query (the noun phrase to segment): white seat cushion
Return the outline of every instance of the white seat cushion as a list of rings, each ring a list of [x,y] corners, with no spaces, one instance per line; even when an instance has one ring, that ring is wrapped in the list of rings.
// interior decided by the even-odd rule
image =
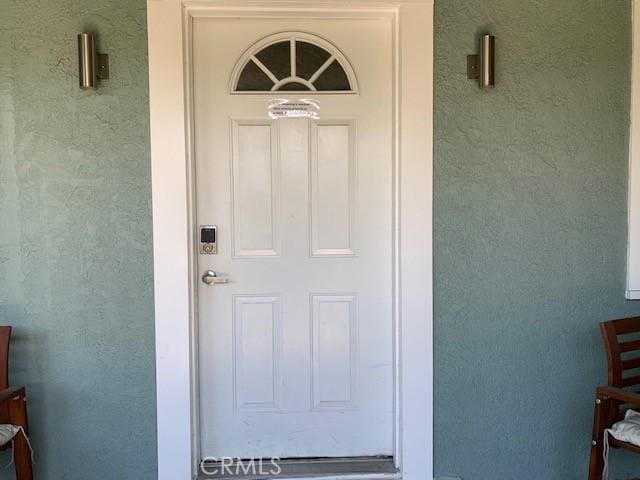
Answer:
[[[17,433],[19,431],[19,427],[9,424],[0,424],[0,446],[5,444],[11,441]]]
[[[633,410],[628,410],[625,415],[625,419],[616,423],[608,430],[611,435],[618,440],[638,446],[640,446],[640,413]]]

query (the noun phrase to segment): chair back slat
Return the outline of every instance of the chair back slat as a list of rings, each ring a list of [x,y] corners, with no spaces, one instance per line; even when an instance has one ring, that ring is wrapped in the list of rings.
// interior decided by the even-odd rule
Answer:
[[[627,352],[640,351],[640,340],[635,341],[623,342],[619,344],[620,350],[623,353]]]
[[[640,357],[636,357],[626,360],[622,360],[622,370],[625,371],[640,368]]]
[[[640,385],[640,376],[631,376],[633,377],[624,378],[622,381],[622,387],[630,387],[638,385]]]
[[[622,336],[626,336],[634,334],[640,334],[640,317],[633,317],[624,319],[604,322],[600,324],[601,331],[605,345],[607,355],[608,369],[608,382],[610,386],[621,388],[632,387],[640,384],[640,372],[633,370],[640,369],[640,356],[633,356],[634,352],[640,355],[640,339],[633,338],[631,339],[619,338]]]
[[[640,332],[640,317],[631,317],[629,318],[609,321],[603,323],[610,325],[615,331],[617,335],[622,335]]]

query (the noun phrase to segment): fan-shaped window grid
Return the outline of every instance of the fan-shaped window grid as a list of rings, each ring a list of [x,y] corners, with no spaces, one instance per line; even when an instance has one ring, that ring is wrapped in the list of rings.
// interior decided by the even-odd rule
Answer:
[[[235,92],[306,91],[339,92],[349,93],[353,91],[348,75],[336,55],[319,46],[304,40],[292,39],[275,42],[265,47],[250,57],[239,75],[235,88]]]

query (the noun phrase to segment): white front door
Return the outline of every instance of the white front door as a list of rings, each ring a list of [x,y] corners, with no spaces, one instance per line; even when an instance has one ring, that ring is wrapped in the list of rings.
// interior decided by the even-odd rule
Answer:
[[[201,457],[330,457],[386,455],[393,454],[394,396],[393,311],[392,306],[393,104],[392,21],[388,18],[337,19],[319,18],[306,20],[279,18],[194,18],[192,27],[194,144],[196,189],[196,224],[217,226],[217,254],[198,254],[199,276],[209,269],[230,282],[208,285],[198,279],[199,406]],[[267,107],[273,99],[312,100],[319,105],[319,118],[270,118]]]

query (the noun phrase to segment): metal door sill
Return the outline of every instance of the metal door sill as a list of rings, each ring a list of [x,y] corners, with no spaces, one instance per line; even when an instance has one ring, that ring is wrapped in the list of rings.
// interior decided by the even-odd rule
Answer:
[[[392,457],[377,457],[370,457],[310,458],[280,459],[277,463],[281,470],[279,473],[273,473],[270,459],[264,459],[262,471],[258,471],[258,460],[255,461],[256,468],[247,472],[248,460],[235,462],[223,470],[221,462],[207,462],[205,465],[208,470],[217,473],[208,475],[202,473],[198,476],[198,480],[267,480],[271,479],[304,480],[312,479],[317,480],[392,480],[402,478],[395,465]]]

